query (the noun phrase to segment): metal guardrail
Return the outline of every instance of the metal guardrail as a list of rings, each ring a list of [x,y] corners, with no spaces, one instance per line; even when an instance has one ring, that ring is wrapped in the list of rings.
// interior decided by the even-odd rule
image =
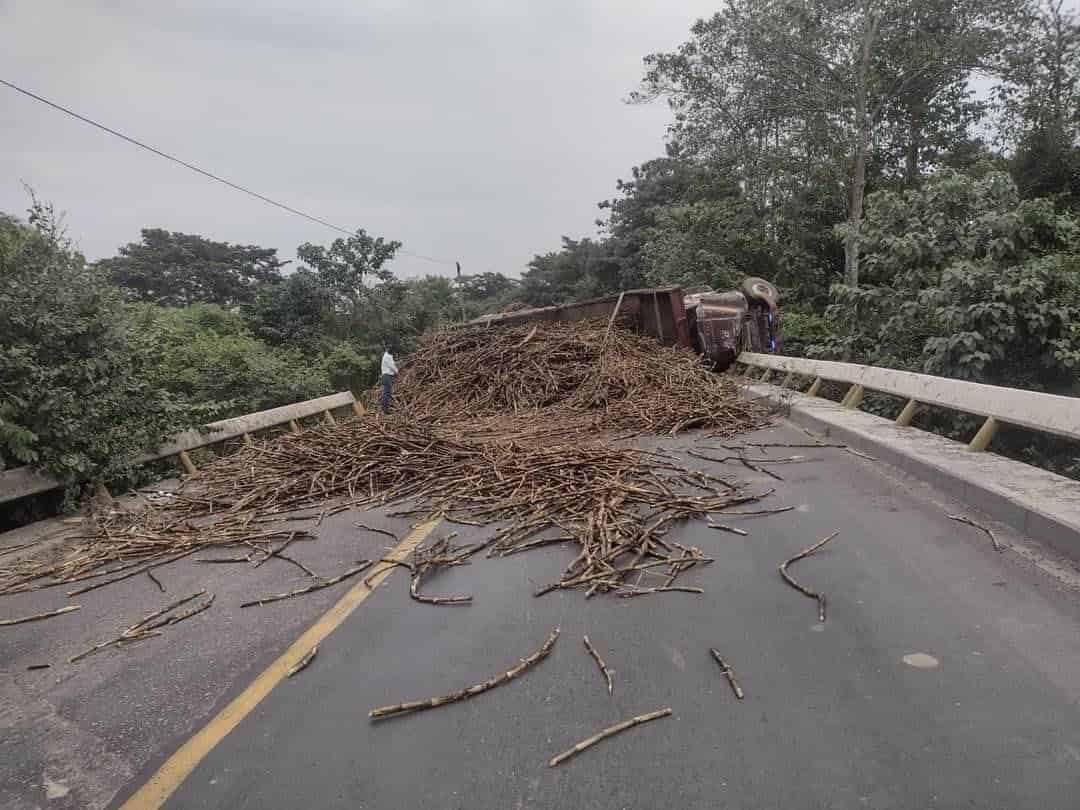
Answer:
[[[269,428],[288,424],[294,433],[300,430],[297,420],[321,414],[325,420],[333,421],[332,410],[350,407],[358,414],[363,414],[363,406],[358,403],[351,392],[345,391],[315,399],[206,424],[205,430],[189,430],[175,436],[165,444],[136,458],[134,462],[140,464],[176,456],[187,473],[192,474],[197,470],[188,455],[188,451],[216,444],[230,439],[243,438],[246,443],[250,443],[252,433]],[[21,467],[0,472],[0,503],[6,502],[56,489],[64,484],[46,473],[30,467]]]
[[[920,404],[937,406],[985,417],[986,421],[969,444],[970,450],[985,450],[1002,422],[1080,441],[1080,398],[1069,397],[970,382],[911,372],[847,363],[743,352],[735,362],[748,366],[765,369],[759,381],[766,382],[774,371],[787,374],[782,384],[786,387],[795,376],[812,377],[813,381],[805,394],[816,396],[823,381],[846,383],[851,386],[840,404],[849,408],[858,408],[867,389],[906,398],[907,403],[895,421],[902,426],[909,426]]]

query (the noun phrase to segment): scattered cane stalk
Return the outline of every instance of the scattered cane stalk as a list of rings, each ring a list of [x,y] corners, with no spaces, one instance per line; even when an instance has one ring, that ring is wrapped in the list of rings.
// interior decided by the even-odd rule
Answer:
[[[744,692],[736,680],[733,672],[730,666],[722,658],[718,650],[714,648],[710,648],[710,652],[720,667],[722,674],[726,677],[733,692],[738,700],[744,700]]]
[[[664,717],[669,716],[672,712],[671,708],[666,708],[646,714],[636,716],[605,729],[578,743],[566,751],[552,758],[549,762],[549,767],[555,767],[563,762],[604,739],[631,728]]]
[[[613,694],[613,681],[612,672],[608,667],[596,649],[591,643],[587,635],[583,637],[585,648],[594,660],[599,668],[606,682],[609,695]]]
[[[534,653],[523,659],[513,668],[483,682],[449,694],[424,700],[407,702],[373,709],[368,713],[371,719],[383,719],[413,712],[431,709],[470,698],[517,678],[530,668],[548,656],[559,635],[559,627],[552,630],[544,644]]]
[[[839,531],[833,533],[784,562],[779,567],[779,572],[784,580],[792,587],[809,597],[816,600],[818,604],[819,622],[826,622],[826,597],[798,583],[786,570],[789,565],[813,554],[838,535]]]
[[[299,661],[288,670],[287,677],[292,677],[307,667],[311,663],[318,653],[318,644],[315,644]]]
[[[1002,552],[1006,549],[998,540],[993,532],[987,527],[963,515],[955,515],[951,514],[946,516],[952,520],[970,525],[985,532],[991,540],[994,548],[998,553]]]
[[[258,606],[288,599],[323,589],[339,583],[365,570],[373,564],[365,560],[338,576],[322,580],[307,586],[289,591],[241,603],[240,607],[244,608],[252,606]]]
[[[13,619],[8,619],[0,620],[0,626],[9,626],[36,621],[52,617],[79,610],[81,606],[77,605],[72,605],[56,610]]]

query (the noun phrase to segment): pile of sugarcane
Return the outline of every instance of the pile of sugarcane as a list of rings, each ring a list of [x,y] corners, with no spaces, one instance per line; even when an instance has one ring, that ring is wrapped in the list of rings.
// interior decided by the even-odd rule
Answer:
[[[762,412],[739,396],[734,381],[709,371],[693,353],[683,348],[659,346],[654,339],[620,328],[608,329],[604,320],[574,323],[545,323],[507,327],[468,326],[432,333],[411,357],[401,376],[400,396],[407,410],[418,417],[443,422],[469,417],[557,410],[591,417],[592,428],[669,434],[690,428],[710,428],[719,435],[733,435],[762,424]]]
[[[539,594],[566,587],[629,596],[673,590],[698,590],[674,584],[679,574],[711,560],[700,551],[666,539],[667,530],[678,521],[707,516],[762,497],[736,481],[708,476],[643,450],[620,446],[611,432],[671,432],[698,425],[727,436],[766,424],[765,410],[741,398],[733,384],[704,370],[690,352],[667,348],[623,330],[592,323],[499,329],[463,328],[434,334],[411,359],[401,381],[402,408],[391,416],[371,415],[255,443],[202,468],[174,499],[134,512],[97,515],[90,533],[51,558],[22,559],[0,570],[0,594],[96,578],[94,588],[212,547],[237,547],[245,557],[213,560],[260,563],[275,556],[305,568],[283,553],[289,544],[312,536],[294,528],[298,510],[312,509],[306,517],[319,520],[330,511],[397,504],[400,515],[442,514],[448,521],[493,526],[484,547],[490,556],[505,556],[551,544],[570,544],[577,552],[560,579],[540,589]],[[418,592],[422,576],[458,553],[449,546],[414,568],[413,596],[437,604],[463,603],[468,600],[428,597]]]

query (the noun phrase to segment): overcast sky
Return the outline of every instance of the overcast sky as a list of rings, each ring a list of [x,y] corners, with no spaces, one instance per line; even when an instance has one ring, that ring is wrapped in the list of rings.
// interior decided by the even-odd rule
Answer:
[[[693,20],[715,10],[716,0],[359,0],[194,0],[178,3],[155,0],[0,0],[0,76],[213,172],[330,221],[403,241],[407,251],[462,262],[466,273],[493,270],[516,274],[535,253],[557,249],[561,237],[594,234],[597,201],[613,195],[615,181],[634,165],[661,153],[669,113],[665,105],[631,106],[622,101],[639,81],[643,55],[682,43]],[[220,186],[0,86],[0,210],[22,215],[27,205],[23,181],[66,213],[69,233],[91,259],[113,255],[120,244],[137,240],[141,227],[158,227],[275,248],[287,259],[303,241],[329,242],[334,232]],[[452,272],[452,268],[403,256],[393,266],[400,275]]]

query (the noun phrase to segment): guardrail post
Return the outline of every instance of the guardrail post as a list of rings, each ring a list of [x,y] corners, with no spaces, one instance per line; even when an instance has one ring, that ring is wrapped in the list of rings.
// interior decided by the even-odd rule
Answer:
[[[818,394],[822,384],[822,378],[818,375],[813,381],[809,389],[807,390],[806,395],[812,397],[816,397]]]
[[[792,380],[794,373],[790,371],[784,378],[781,383],[779,387],[786,389],[789,385]]]
[[[182,449],[178,454],[179,461],[187,474],[190,475],[194,475],[198,470],[191,460],[187,452]]]
[[[988,417],[971,441],[968,446],[969,451],[980,452],[986,450],[991,441],[994,437],[998,429],[999,425],[998,421],[993,417]]]
[[[250,447],[254,445],[253,439],[249,433],[244,433],[242,436],[243,443],[247,446]]]
[[[919,404],[917,400],[913,399],[909,399],[901,412],[895,420],[895,424],[899,426],[910,426]]]
[[[862,401],[865,391],[864,387],[860,384],[854,384],[847,393],[841,403],[843,407],[850,409],[858,408]]]
[[[301,431],[299,425],[295,419],[290,419],[288,423],[292,433],[300,433]]]
[[[352,404],[352,409],[355,415],[359,417],[366,415],[366,410],[362,404],[362,403],[358,401],[354,401]]]
[[[764,372],[758,381],[761,382],[767,382],[770,377],[772,372],[772,368],[765,368]]]
[[[323,416],[326,423],[330,425],[335,425],[336,421],[332,414],[329,410],[323,411]]]

